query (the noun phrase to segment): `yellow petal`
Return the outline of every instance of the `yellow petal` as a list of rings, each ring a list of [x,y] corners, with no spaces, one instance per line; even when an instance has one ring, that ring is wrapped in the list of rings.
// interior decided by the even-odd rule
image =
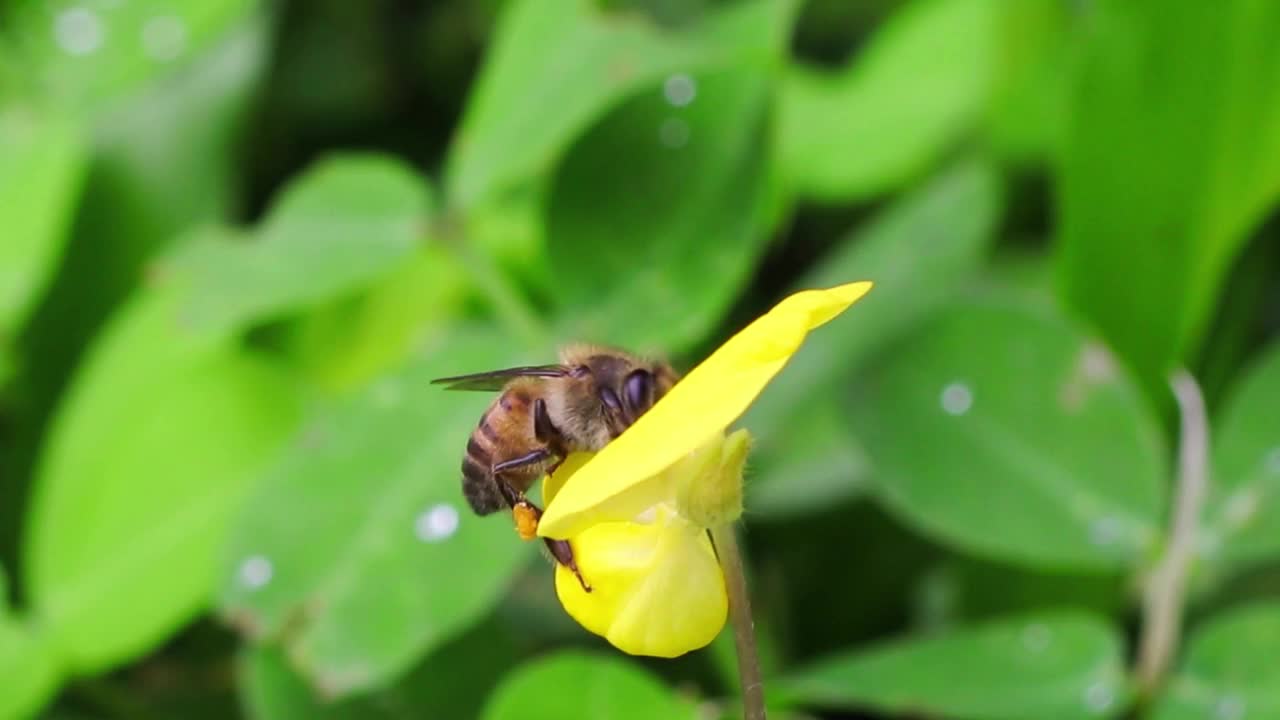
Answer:
[[[639,504],[639,497],[623,497],[629,493],[656,497],[664,487],[644,487],[647,482],[658,486],[660,473],[690,453],[706,444],[738,418],[795,352],[809,331],[829,321],[870,290],[871,282],[857,282],[825,290],[810,290],[793,294],[724,343],[623,434],[609,444],[574,474],[549,506],[539,525],[539,535],[557,538],[569,538],[606,518],[597,512],[603,507],[628,509]]]
[[[677,501],[682,489],[693,484],[717,485],[722,463],[721,448],[725,441],[723,434],[714,436],[700,447],[682,457],[660,473],[631,484],[616,494],[607,498],[593,508],[591,514],[591,524],[634,521],[658,505]],[[554,505],[553,499],[595,455],[588,453],[574,453],[550,476],[543,480],[543,499],[548,508]],[[541,520],[538,527],[538,535],[552,537],[543,532]]]
[[[575,452],[568,455],[561,463],[555,472],[543,478],[542,491],[542,498],[544,505],[550,504],[566,481],[593,457],[594,453]]]
[[[567,612],[588,630],[602,636],[619,649],[634,655],[675,657],[709,644],[723,628],[727,615],[727,598],[722,574],[706,533],[666,513],[666,518],[650,524],[621,522],[597,524],[572,540],[576,562],[593,589],[587,594],[570,570],[556,566],[556,593]]]

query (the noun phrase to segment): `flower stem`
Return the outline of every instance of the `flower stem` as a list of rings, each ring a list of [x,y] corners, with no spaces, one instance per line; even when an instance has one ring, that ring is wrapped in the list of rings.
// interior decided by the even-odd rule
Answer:
[[[732,522],[712,527],[711,534],[724,573],[729,605],[730,620],[733,626],[743,700],[744,720],[766,720],[766,715],[763,688],[751,609],[741,554]]]
[[[1197,382],[1187,371],[1178,371],[1170,381],[1180,410],[1181,424],[1178,479],[1172,523],[1164,554],[1147,581],[1136,674],[1141,689],[1149,698],[1159,685],[1177,649],[1189,570],[1193,557],[1201,510],[1208,491],[1208,426],[1204,402]]]

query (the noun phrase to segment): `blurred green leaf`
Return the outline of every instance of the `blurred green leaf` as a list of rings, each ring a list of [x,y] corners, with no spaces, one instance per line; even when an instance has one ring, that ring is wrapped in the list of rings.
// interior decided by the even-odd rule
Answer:
[[[586,0],[523,0],[511,4],[502,18],[451,149],[446,175],[449,205],[467,209],[494,191],[551,169],[568,144],[613,104],[668,75],[735,66],[771,57],[784,45],[796,1],[746,0],[705,16],[702,23],[685,32],[663,32],[638,15],[604,12]]]
[[[793,421],[776,427],[753,453],[745,484],[749,517],[778,517],[803,513],[851,499],[866,489],[870,473],[870,464],[865,452],[856,440],[841,403],[830,398],[815,398],[809,406],[795,412]]]
[[[685,76],[697,99],[682,107],[673,107],[656,89],[626,103],[586,134],[569,154],[557,178],[548,209],[549,254],[556,278],[555,296],[565,318],[559,335],[641,349],[675,351],[703,338],[747,282],[768,237],[763,204],[769,171],[765,122],[767,83],[750,73]],[[616,166],[620,151],[645,147],[626,168]]]
[[[425,348],[403,371],[379,379],[315,417],[283,459],[263,477],[235,526],[223,576],[222,609],[225,616],[252,636],[280,640],[296,666],[328,696],[337,697],[378,686],[408,668],[417,657],[453,637],[484,615],[533,548],[520,542],[505,515],[478,519],[462,501],[459,470],[467,439],[491,397],[472,393],[452,393],[428,384],[432,378],[534,361],[533,355],[516,357],[511,342],[486,333],[454,333]]]
[[[1072,573],[1053,571],[1030,570],[968,556],[947,556],[921,575],[913,593],[913,627],[923,630],[945,629],[958,623],[993,620],[1008,615],[1042,611],[1068,606],[1078,610],[1087,610],[1110,616],[1128,610],[1133,598],[1131,578],[1120,574]]]
[[[991,167],[967,161],[945,171],[848,236],[799,283],[800,288],[827,287],[863,278],[876,282],[874,290],[845,317],[827,325],[806,344],[752,407],[743,423],[757,436],[759,465],[752,470],[749,508],[761,513],[802,511],[854,491],[865,460],[843,418],[845,402],[829,392],[832,386],[842,385],[868,358],[953,300],[960,287],[975,275],[989,254],[1001,208],[999,185]]]
[[[871,649],[837,655],[792,673],[774,684],[782,695],[806,705],[849,709],[872,708],[888,712],[963,720],[1069,720],[1119,716],[1127,701],[1122,640],[1117,632],[1102,618],[1083,613],[1062,611],[1009,618],[936,635],[894,641]]]
[[[141,294],[119,312],[95,346],[58,411],[37,474],[24,544],[26,583],[33,612],[61,657],[78,672],[94,672],[150,648],[203,607],[215,577],[217,555],[231,510],[241,500],[250,474],[279,444],[296,420],[296,390],[279,369],[238,348],[231,339],[189,334],[181,329],[170,294],[153,292]]]
[[[327,701],[288,665],[287,658],[276,649],[256,646],[242,656],[239,669],[244,703],[250,717],[265,720],[339,720],[343,718],[362,720],[392,719],[413,717],[464,718],[478,717],[483,702],[506,670],[516,664],[519,658],[512,634],[500,623],[490,620],[479,625],[438,648],[390,686],[342,701]]]
[[[20,104],[0,107],[0,226],[4,226],[4,240],[0,245],[0,345],[7,345],[24,321],[31,307],[40,296],[57,266],[85,167],[85,148],[75,124],[56,114]]]
[[[1264,0],[1232,0],[1210,4],[1194,0],[1100,0],[1091,6],[1087,35],[1069,95],[1069,113],[1057,179],[1062,289],[1067,299],[1093,323],[1157,395],[1164,397],[1164,373],[1196,352],[1229,265],[1280,189],[1280,42],[1280,4]]]
[[[34,717],[36,712],[56,691],[59,678],[56,664],[49,644],[19,620],[0,615],[0,719],[11,720]]]
[[[315,309],[298,319],[293,337],[293,346],[308,374],[319,386],[337,391],[353,389],[382,373],[397,367],[418,348],[437,339],[446,332],[472,293],[466,268],[439,242],[427,242],[355,298],[341,297],[324,307]]]
[[[1220,720],[1276,717],[1280,712],[1280,665],[1276,661],[1275,649],[1280,646],[1280,604],[1270,603],[1237,608],[1210,620],[1192,634],[1182,667],[1170,680],[1150,717],[1154,720],[1199,720],[1205,718]]]
[[[1239,382],[1221,416],[1213,448],[1213,480],[1202,527],[1215,560],[1232,565],[1274,559],[1280,555],[1280,402],[1280,343],[1274,343]]]
[[[149,82],[187,64],[223,36],[237,22],[258,12],[251,0],[194,0],[179,4],[158,0],[132,0],[126,3],[88,4],[67,0],[44,3],[15,3],[8,6],[7,39],[26,70],[22,79],[40,93],[71,108],[96,113],[124,101]]]
[[[617,656],[574,652],[562,652],[529,662],[511,673],[495,692],[480,717],[484,720],[650,720],[654,718],[694,720],[699,716],[693,704],[678,697],[655,678],[632,663]]]
[[[1107,350],[1048,308],[995,298],[959,300],[881,360],[850,401],[855,427],[873,459],[875,489],[892,510],[916,528],[964,550],[1034,567],[1086,570],[1133,568],[1144,560],[1156,541],[1164,508],[1166,468],[1160,429],[1140,395]]]
[[[991,97],[987,123],[992,145],[1002,156],[1017,162],[1045,162],[1060,145],[1064,124],[1069,50],[1075,36],[1079,6],[1058,0],[1021,0],[1017,2],[998,2],[992,66]]]
[[[53,286],[29,324],[22,347],[25,356],[41,360],[25,364],[22,381],[40,417],[51,411],[82,352],[110,313],[141,281],[143,264],[190,227],[224,219],[236,201],[237,154],[234,150],[254,85],[266,57],[266,24],[249,22],[236,27],[199,58],[132,97],[129,102],[97,118],[94,135],[94,157],[69,246]],[[23,442],[35,446],[41,421],[21,425],[19,432],[34,435]]]
[[[0,567],[0,720],[14,720],[34,716],[39,707],[54,693],[58,680],[58,669],[48,643],[27,624],[8,612],[5,571]]]
[[[983,277],[986,286],[999,289],[1010,294],[1023,296],[1030,302],[1039,304],[1056,302],[1052,260],[1051,256],[1041,248],[1004,247],[999,249],[984,270]]]
[[[183,320],[198,329],[219,333],[282,314],[354,289],[388,273],[412,255],[426,228],[428,200],[423,184],[411,170],[393,158],[371,155],[338,155],[321,162],[291,184],[277,202],[252,241],[230,241],[217,235],[181,246],[156,269],[161,278],[182,285],[187,298],[182,309]]]
[[[986,102],[993,55],[997,3],[986,0],[916,0],[878,30],[871,43],[843,71],[832,73],[797,65],[790,66],[781,96],[781,160],[785,174],[800,195],[831,202],[871,196],[898,186],[922,173],[967,132],[980,116]]]
[[[256,720],[389,720],[398,716],[394,712],[382,707],[373,699],[359,698],[343,702],[328,702],[323,698],[289,667],[287,660],[277,649],[254,645],[241,656],[238,675],[246,714]]]
[[[753,407],[748,418],[753,430],[764,436],[791,420],[790,412],[803,408],[815,394],[824,393],[832,379],[846,375],[873,355],[955,300],[956,296],[988,259],[1001,213],[1001,195],[997,177],[989,165],[967,161],[946,170],[922,188],[907,195],[870,222],[851,233],[798,284],[798,288],[821,288],[863,279],[875,281],[875,289],[853,308],[848,317],[827,325],[797,353]]]

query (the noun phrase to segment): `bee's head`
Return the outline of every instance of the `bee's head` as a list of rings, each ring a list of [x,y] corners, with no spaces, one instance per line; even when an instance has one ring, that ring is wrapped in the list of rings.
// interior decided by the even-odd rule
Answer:
[[[674,385],[676,378],[674,371],[665,363],[644,360],[619,351],[597,350],[593,353],[580,356],[571,365],[570,382],[574,385],[567,410],[584,421],[582,425],[593,425],[602,432],[597,444],[601,446],[608,440],[619,435],[649,409]]]

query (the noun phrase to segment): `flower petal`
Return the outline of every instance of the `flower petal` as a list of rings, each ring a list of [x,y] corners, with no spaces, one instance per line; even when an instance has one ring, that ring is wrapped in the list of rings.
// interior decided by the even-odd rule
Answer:
[[[567,612],[585,628],[608,639],[615,647],[634,655],[674,657],[708,645],[722,630],[727,616],[727,598],[721,571],[706,532],[676,518],[667,510],[665,519],[651,524],[620,522],[598,524],[573,539],[576,563],[593,588],[591,593],[584,592],[574,574],[562,565],[556,568],[556,592]]]
[[[604,500],[591,510],[591,524],[634,521],[660,504],[668,504],[678,500],[683,488],[700,483],[716,484],[722,462],[721,447],[726,440],[722,434],[713,437],[700,447],[680,458],[662,472],[632,484]],[[543,481],[543,502],[550,508],[553,504],[553,499],[595,455],[590,453],[572,453],[554,473]],[[538,526],[539,535],[550,537],[541,532],[541,521]]]
[[[796,351],[809,331],[832,319],[871,289],[871,282],[857,282],[825,290],[809,290],[793,294],[724,343],[623,434],[611,442],[573,475],[573,480],[565,484],[540,521],[539,534],[560,539],[571,537],[605,518],[596,511],[635,486],[655,480],[666,468],[705,444],[736,420]],[[646,491],[645,496],[659,493]]]

